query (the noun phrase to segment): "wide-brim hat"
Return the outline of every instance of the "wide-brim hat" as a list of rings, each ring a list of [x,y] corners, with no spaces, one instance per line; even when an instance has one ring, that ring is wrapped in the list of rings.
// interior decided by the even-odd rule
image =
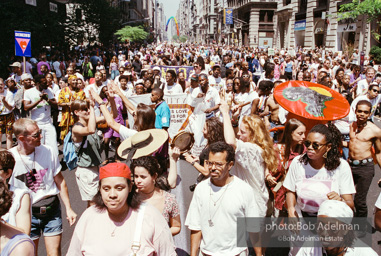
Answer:
[[[159,129],[150,129],[148,130],[140,131],[122,142],[117,151],[118,156],[124,159],[128,162],[132,159],[136,159],[142,156],[146,156],[150,155],[159,149],[168,139],[168,134],[165,130]]]

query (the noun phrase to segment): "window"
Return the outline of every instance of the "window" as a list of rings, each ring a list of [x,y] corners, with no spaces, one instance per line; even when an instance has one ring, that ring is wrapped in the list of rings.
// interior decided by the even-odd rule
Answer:
[[[270,10],[261,10],[260,12],[259,21],[262,22],[271,22],[273,21],[274,11]]]
[[[305,13],[307,9],[307,0],[299,0],[299,13]]]
[[[75,13],[76,20],[82,20],[82,9],[77,9],[76,8]]]
[[[289,4],[291,4],[291,0],[283,0],[283,5],[285,6]]]

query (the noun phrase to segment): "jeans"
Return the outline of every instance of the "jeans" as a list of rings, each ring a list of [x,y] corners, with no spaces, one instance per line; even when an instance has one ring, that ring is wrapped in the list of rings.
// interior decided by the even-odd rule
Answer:
[[[356,211],[356,217],[367,217],[368,212],[367,203],[367,195],[375,173],[374,168],[374,164],[375,163],[371,162],[364,165],[351,165],[352,173],[355,185],[356,185],[356,193],[354,199],[354,203]]]

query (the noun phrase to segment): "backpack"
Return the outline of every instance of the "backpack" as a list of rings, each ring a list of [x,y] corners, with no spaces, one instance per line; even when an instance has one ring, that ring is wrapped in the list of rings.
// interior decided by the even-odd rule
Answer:
[[[73,169],[77,168],[78,156],[79,156],[82,149],[86,140],[85,136],[77,153],[77,151],[73,141],[72,140],[72,133],[70,130],[67,135],[66,135],[64,139],[63,152],[63,160],[66,164],[69,170],[73,170]]]

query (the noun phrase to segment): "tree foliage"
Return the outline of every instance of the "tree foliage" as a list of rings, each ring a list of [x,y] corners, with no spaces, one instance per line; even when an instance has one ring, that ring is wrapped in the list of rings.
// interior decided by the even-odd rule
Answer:
[[[179,37],[180,42],[185,43],[188,39],[188,37],[184,35],[182,35],[181,37],[180,35],[180,39]]]
[[[134,42],[140,42],[146,40],[149,34],[150,33],[146,32],[142,26],[136,26],[134,27],[130,26],[126,26],[116,32],[115,34],[121,42],[124,42],[126,40]]]
[[[102,43],[108,43],[113,37],[114,32],[119,28],[120,18],[120,10],[110,5],[110,3],[106,0],[73,0],[72,3],[76,4],[74,16],[67,18],[65,24],[65,33],[72,43],[73,44],[79,44],[79,38],[85,41],[93,42],[98,39]],[[75,14],[76,10],[80,10],[81,14],[79,19]]]
[[[381,23],[381,0],[353,0],[353,2],[341,5],[339,11],[338,20],[344,20],[342,19],[352,18],[354,19],[361,15],[365,15],[368,22],[377,21],[377,30],[371,32],[373,36],[379,42],[381,38],[381,33],[380,29]]]

